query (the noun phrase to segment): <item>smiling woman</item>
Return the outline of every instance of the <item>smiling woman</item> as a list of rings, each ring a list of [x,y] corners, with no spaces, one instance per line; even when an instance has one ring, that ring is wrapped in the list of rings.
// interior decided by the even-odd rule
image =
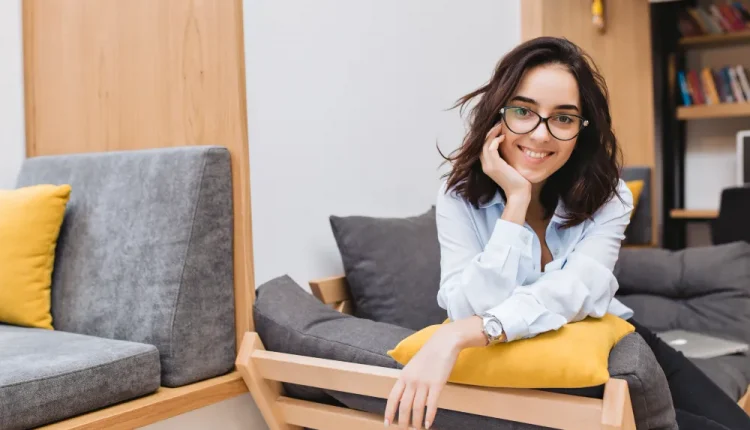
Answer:
[[[588,55],[568,40],[541,36],[517,46],[500,61],[489,83],[458,100],[462,108],[478,97],[471,114],[469,131],[462,145],[446,159],[453,166],[437,195],[436,216],[441,268],[438,304],[447,311],[450,321],[440,326],[405,366],[390,393],[385,412],[386,426],[397,418],[399,426],[429,427],[435,417],[438,400],[462,350],[506,342],[519,342],[589,318],[615,317],[628,320],[649,346],[668,379],[680,429],[750,429],[749,417],[691,362],[633,319],[633,311],[614,298],[619,286],[613,272],[633,209],[633,196],[620,176],[620,151],[612,127],[606,83]]]

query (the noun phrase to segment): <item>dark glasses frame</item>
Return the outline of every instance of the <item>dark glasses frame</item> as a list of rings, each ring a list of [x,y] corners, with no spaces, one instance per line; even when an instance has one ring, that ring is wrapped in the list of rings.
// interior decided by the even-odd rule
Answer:
[[[576,138],[580,133],[589,123],[589,121],[579,115],[566,113],[564,114],[555,114],[548,117],[542,117],[539,113],[527,107],[510,105],[501,108],[499,112],[506,126],[515,134],[527,134],[533,132],[543,122],[549,133],[558,140],[564,141],[568,141]],[[528,131],[524,133],[519,133],[512,129],[508,124],[508,122],[505,117],[508,109],[524,109],[536,115],[537,119],[537,123]],[[561,116],[575,117],[581,120],[581,124],[578,130],[574,136],[566,139],[561,139],[553,133],[548,123],[548,119],[559,117]]]

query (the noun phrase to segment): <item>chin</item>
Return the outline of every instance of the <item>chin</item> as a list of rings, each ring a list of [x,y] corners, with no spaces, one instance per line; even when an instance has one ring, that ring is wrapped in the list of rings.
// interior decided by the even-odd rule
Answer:
[[[550,175],[550,173],[546,171],[540,171],[521,167],[517,167],[516,170],[527,180],[533,185],[543,183]]]

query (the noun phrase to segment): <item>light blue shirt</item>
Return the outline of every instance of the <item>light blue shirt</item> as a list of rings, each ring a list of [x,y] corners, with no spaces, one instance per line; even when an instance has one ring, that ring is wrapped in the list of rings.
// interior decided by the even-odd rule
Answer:
[[[436,220],[441,253],[441,274],[438,304],[447,311],[450,320],[455,320],[488,312],[499,319],[509,341],[530,337],[559,328],[567,323],[581,320],[589,316],[600,318],[608,312],[628,320],[634,312],[613,297],[619,286],[613,271],[633,208],[632,195],[624,181],[620,180],[618,190],[622,200],[615,196],[599,209],[592,218],[574,227],[562,228],[564,207],[561,201],[546,230],[545,239],[553,258],[541,271],[541,242],[527,222],[524,226],[500,219],[506,203],[499,192],[488,202],[476,208],[453,192],[446,193],[446,184],[441,185],[436,204]]]

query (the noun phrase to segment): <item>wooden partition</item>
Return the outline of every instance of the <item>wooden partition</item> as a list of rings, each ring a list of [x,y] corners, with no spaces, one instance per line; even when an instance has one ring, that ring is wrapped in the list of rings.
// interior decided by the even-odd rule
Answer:
[[[251,310],[254,293],[244,61],[241,0],[24,0],[23,10],[27,156],[212,144],[228,147],[231,153],[234,188],[234,238],[237,345],[245,332],[252,329]]]
[[[600,32],[592,23],[591,0],[522,0],[521,5],[522,39],[526,40],[540,36],[565,37],[583,48],[593,59],[604,76],[610,93],[610,107],[616,135],[623,150],[625,166],[649,166],[652,170],[652,243],[657,243],[658,233],[657,222],[658,218],[655,161],[655,128],[650,12],[649,2],[645,0],[605,0],[605,32]]]
[[[242,16],[242,0],[23,0],[23,21],[27,156],[50,155],[194,145],[219,145],[229,148],[233,175],[235,296],[237,348],[245,332],[253,330],[251,309],[254,299],[251,217]],[[230,374],[178,388],[161,388],[154,394],[50,425],[46,429],[126,429],[135,428],[233,397],[248,390],[237,371]]]

